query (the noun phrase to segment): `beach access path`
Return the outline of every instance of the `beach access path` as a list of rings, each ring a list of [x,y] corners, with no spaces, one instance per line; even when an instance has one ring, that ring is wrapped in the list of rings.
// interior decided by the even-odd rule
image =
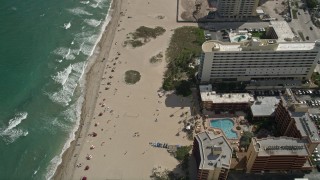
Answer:
[[[164,97],[158,97],[158,91],[161,87],[164,73],[166,69],[166,62],[164,58],[161,63],[150,63],[149,59],[160,52],[164,54],[175,28],[183,26],[197,26],[196,22],[189,24],[176,23],[177,1],[167,0],[114,0],[110,14],[112,18],[103,35],[92,58],[96,59],[87,73],[85,102],[82,111],[81,124],[76,135],[76,139],[63,156],[63,160],[53,179],[80,179],[85,176],[89,179],[149,179],[153,168],[161,166],[163,169],[174,170],[179,162],[163,148],[153,148],[148,142],[165,142],[169,144],[192,145],[182,132],[180,136],[175,135],[183,129],[183,123],[179,123],[182,119],[179,115],[184,112],[190,112],[191,98],[181,98],[168,91]],[[141,26],[153,27],[160,26],[166,29],[165,33],[142,46],[135,48],[122,46],[128,34]],[[140,72],[141,76],[140,81],[133,85],[125,84],[124,75],[127,70],[135,70]],[[98,135],[95,137],[91,136],[94,131]],[[89,170],[84,170],[87,165]],[[90,161],[86,158],[90,156]]]

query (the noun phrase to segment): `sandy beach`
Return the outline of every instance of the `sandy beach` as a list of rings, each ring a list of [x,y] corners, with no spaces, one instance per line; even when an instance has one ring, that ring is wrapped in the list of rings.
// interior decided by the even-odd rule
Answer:
[[[172,92],[166,92],[165,96],[159,98],[158,93],[160,89],[166,65],[165,59],[160,63],[151,64],[148,59],[162,51],[164,55],[174,29],[181,26],[190,25],[194,26],[198,24],[180,24],[176,22],[177,1],[168,0],[114,0],[110,14],[112,18],[106,29],[96,50],[96,54],[91,58],[96,58],[87,74],[85,101],[82,110],[81,124],[76,135],[76,139],[68,150],[63,154],[63,161],[56,171],[54,179],[80,179],[85,176],[89,179],[149,179],[153,168],[161,166],[162,169],[173,170],[179,162],[164,149],[152,147],[148,142],[164,142],[169,144],[192,145],[191,141],[187,140],[184,133],[176,134],[183,129],[183,123],[179,123],[183,118],[179,115],[184,112],[190,112],[191,98],[183,98],[175,96]],[[123,46],[127,34],[141,26],[153,27],[160,26],[166,29],[165,33],[142,46],[135,48]],[[127,70],[135,70],[140,72],[141,76],[140,81],[133,85],[125,84],[124,75]],[[86,165],[89,169],[85,170]]]

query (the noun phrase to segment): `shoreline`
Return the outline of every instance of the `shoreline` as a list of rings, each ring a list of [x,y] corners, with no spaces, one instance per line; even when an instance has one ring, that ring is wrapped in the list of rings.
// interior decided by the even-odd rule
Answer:
[[[108,57],[108,53],[110,52],[114,38],[114,36],[120,16],[122,0],[112,0],[107,16],[105,20],[107,21],[109,17],[111,18],[102,33],[101,38],[94,49],[93,54],[88,59],[88,63],[85,71],[86,75],[84,82],[84,99],[82,104],[81,111],[79,126],[75,132],[75,139],[70,142],[70,146],[63,152],[62,157],[62,162],[58,166],[53,175],[50,179],[72,179],[73,174],[74,173],[66,172],[66,170],[75,169],[75,165],[77,161],[78,157],[73,158],[73,154],[81,151],[85,139],[80,135],[86,135],[89,129],[93,116],[95,108],[94,108],[98,98],[98,94],[100,86],[100,81],[103,75],[104,69],[106,65]],[[64,177],[68,174],[72,174],[70,177]],[[76,148],[80,142],[80,148]]]

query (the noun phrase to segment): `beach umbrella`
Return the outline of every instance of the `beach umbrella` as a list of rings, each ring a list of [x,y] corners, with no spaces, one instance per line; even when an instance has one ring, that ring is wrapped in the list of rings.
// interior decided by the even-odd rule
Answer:
[[[87,177],[85,175],[84,178],[83,176],[81,180],[87,180]]]

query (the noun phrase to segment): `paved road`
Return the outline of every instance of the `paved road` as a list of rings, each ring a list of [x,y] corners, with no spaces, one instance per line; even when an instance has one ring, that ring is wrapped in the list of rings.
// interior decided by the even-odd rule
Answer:
[[[310,174],[306,174],[304,177],[304,178],[308,178],[310,180],[320,180],[320,174],[315,168]]]
[[[297,15],[298,19],[293,19],[291,20],[293,21],[289,22],[289,26],[293,28],[296,34],[297,33],[298,35],[298,31],[299,31],[303,32],[304,36],[304,37],[309,36],[309,41],[314,41],[318,39],[320,39],[320,29],[313,25],[310,15],[306,10],[305,13],[303,9],[298,9],[298,11]],[[310,27],[314,28],[312,29],[314,30],[310,30]]]

